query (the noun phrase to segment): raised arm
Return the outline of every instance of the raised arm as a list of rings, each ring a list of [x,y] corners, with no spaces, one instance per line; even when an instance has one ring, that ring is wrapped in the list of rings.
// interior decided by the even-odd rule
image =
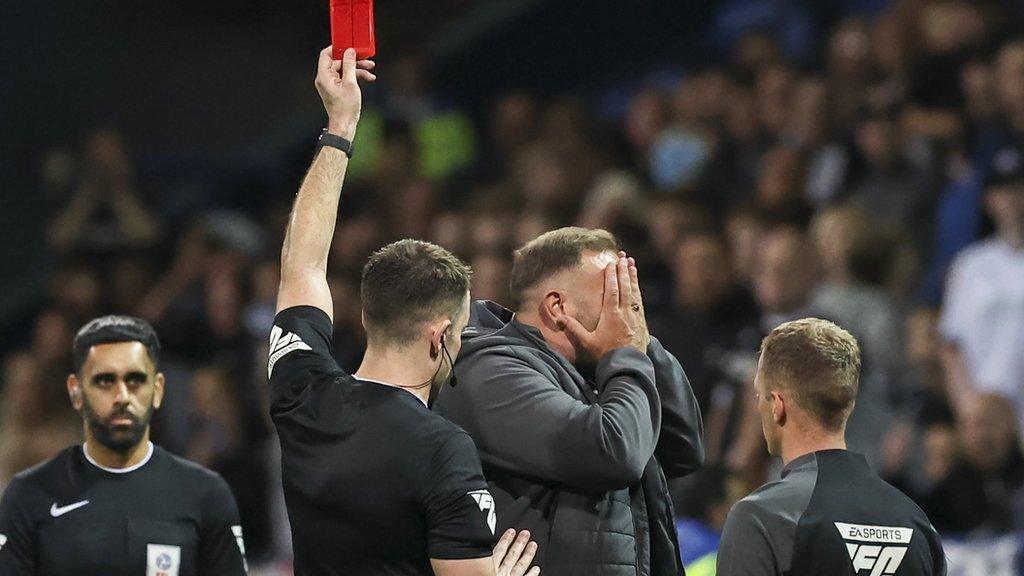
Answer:
[[[281,255],[281,280],[277,303],[277,312],[291,307],[303,305],[313,306],[322,310],[333,320],[333,306],[326,275],[327,260],[336,222],[342,186],[348,163],[348,156],[344,151],[325,145],[316,156],[301,185],[290,216]],[[376,78],[370,71],[375,66],[372,61],[356,61],[355,50],[346,50],[343,61],[333,60],[330,45],[320,53],[315,84],[328,116],[328,133],[353,141],[361,110],[361,91],[357,80],[372,81]]]

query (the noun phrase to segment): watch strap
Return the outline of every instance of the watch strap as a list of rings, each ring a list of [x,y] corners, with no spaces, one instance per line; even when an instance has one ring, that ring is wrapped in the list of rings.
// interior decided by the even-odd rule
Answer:
[[[351,141],[340,136],[335,135],[328,132],[324,129],[319,138],[316,150],[318,154],[321,147],[328,146],[341,150],[346,154],[348,158],[352,158],[354,151],[354,146]]]

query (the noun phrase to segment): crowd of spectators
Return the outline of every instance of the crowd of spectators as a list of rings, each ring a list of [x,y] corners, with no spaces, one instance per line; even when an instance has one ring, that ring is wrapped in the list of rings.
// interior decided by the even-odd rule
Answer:
[[[611,229],[638,263],[651,329],[686,369],[705,416],[708,466],[676,486],[684,553],[699,561],[686,536],[720,528],[728,505],[773,474],[752,406],[751,381],[761,337],[779,323],[807,315],[833,319],[858,337],[865,357],[860,392],[849,430],[849,445],[921,505],[944,536],[995,535],[1024,530],[1024,114],[1024,41],[1014,36],[1020,18],[1001,3],[958,0],[900,0],[870,15],[854,14],[822,32],[823,40],[800,51],[768,28],[749,26],[737,37],[728,60],[633,86],[628,104],[616,113],[591,93],[545,98],[515,90],[495,100],[484,122],[434,100],[416,59],[401,60],[380,75],[386,84],[366,106],[328,267],[335,308],[337,359],[346,370],[357,367],[363,347],[357,279],[368,253],[394,238],[429,239],[456,252],[474,268],[473,297],[506,302],[511,250],[545,230],[570,224]],[[41,192],[59,200],[47,232],[51,248],[61,262],[27,345],[4,359],[0,403],[0,486],[14,473],[77,441],[80,425],[63,392],[73,333],[87,319],[105,312],[132,313],[153,322],[164,343],[168,393],[155,425],[156,442],[223,474],[239,499],[251,559],[257,564],[287,556],[286,524],[275,506],[277,459],[264,405],[266,343],[278,281],[277,254],[293,189],[267,191],[256,205],[227,210],[210,208],[174,220],[161,213],[134,172],[130,147],[116,129],[92,133],[79,152],[49,154],[42,169]]]

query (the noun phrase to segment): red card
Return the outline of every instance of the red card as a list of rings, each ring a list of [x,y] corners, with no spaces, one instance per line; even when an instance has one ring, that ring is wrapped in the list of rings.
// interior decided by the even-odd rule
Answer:
[[[341,60],[346,49],[355,47],[358,60],[370,58],[375,55],[375,34],[373,12],[373,0],[330,0],[330,11],[333,58],[337,60]]]

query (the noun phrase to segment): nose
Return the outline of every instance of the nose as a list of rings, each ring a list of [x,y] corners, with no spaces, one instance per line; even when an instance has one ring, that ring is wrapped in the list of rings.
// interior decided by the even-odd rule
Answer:
[[[121,404],[127,404],[130,400],[130,396],[127,383],[122,380],[117,382],[116,387],[116,391],[115,402]]]

